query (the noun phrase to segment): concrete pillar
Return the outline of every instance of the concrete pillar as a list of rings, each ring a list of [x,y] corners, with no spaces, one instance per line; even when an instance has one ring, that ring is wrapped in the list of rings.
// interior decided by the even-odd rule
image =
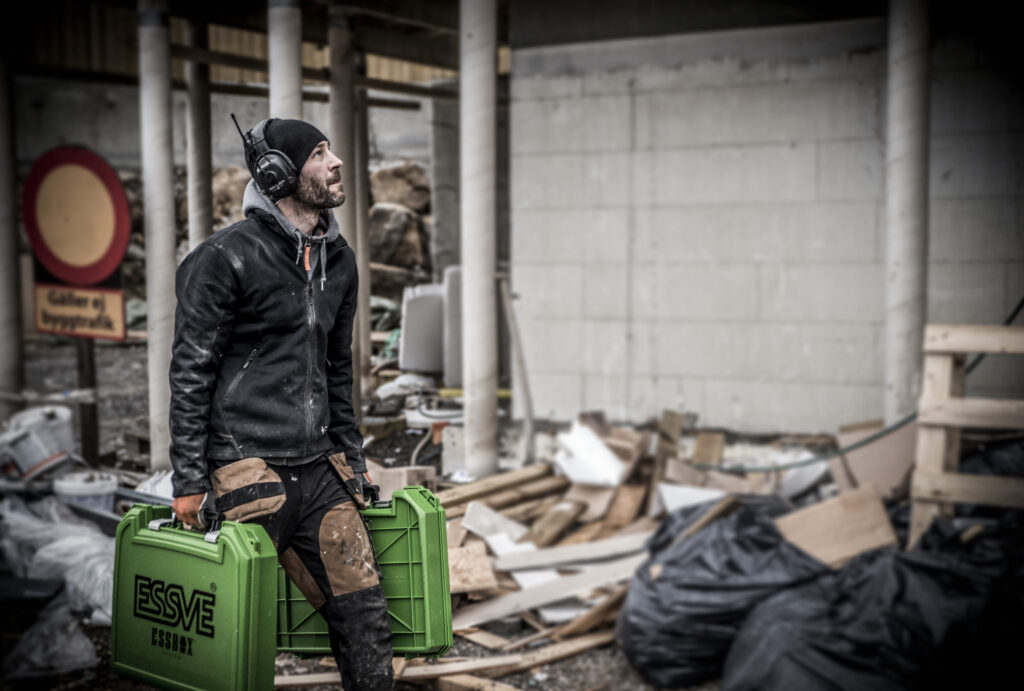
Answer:
[[[497,396],[498,362],[496,305],[497,298],[495,266],[496,260],[496,85],[497,79],[496,0],[460,0],[460,156],[461,200],[460,229],[462,258],[463,372],[466,469],[472,476],[480,477],[497,472]]]
[[[357,244],[357,265],[359,273],[359,305],[357,313],[359,324],[361,363],[361,371],[365,374],[370,371],[372,350],[371,337],[372,333],[370,298],[372,291],[370,260],[369,227],[369,205],[370,193],[369,170],[369,126],[368,95],[365,90],[359,90],[356,99],[356,147],[357,155],[355,169],[356,184],[355,201]]]
[[[20,249],[16,192],[16,148],[13,133],[13,79],[6,60],[0,55],[0,264],[0,372],[0,393],[19,393],[24,389],[23,340],[21,317]],[[21,407],[18,403],[0,397],[0,420],[5,419]]]
[[[268,47],[269,69],[269,109],[271,117],[302,119],[302,83],[301,60],[302,55],[301,24],[302,14],[299,0],[268,0]]]
[[[186,61],[186,79],[188,91],[187,131],[189,228],[189,247],[193,249],[212,234],[212,178],[210,68],[207,63],[196,61]],[[187,26],[186,43],[191,46],[204,49],[208,48],[208,28],[206,23],[190,21]]]
[[[459,105],[456,100],[435,98],[426,102],[431,130],[431,218],[432,222],[431,243],[431,262],[434,282],[443,282],[446,267],[459,264]],[[443,83],[436,86],[452,87],[458,84]]]
[[[172,129],[171,67],[167,0],[139,0],[139,33],[140,125],[144,210],[146,283],[148,314],[148,369],[151,463],[153,469],[169,468],[169,372],[175,303],[174,278],[176,263]]]
[[[332,4],[329,10],[328,31],[330,77],[329,81],[330,99],[329,105],[330,121],[330,136],[333,150],[343,162],[342,178],[346,196],[345,204],[335,210],[342,234],[353,249],[357,257],[360,246],[356,221],[357,171],[355,131],[355,79],[353,39],[349,18],[344,8]],[[353,401],[357,416],[361,409],[362,388],[361,349],[359,306],[357,310],[352,344],[353,376]]]
[[[890,4],[886,128],[886,278],[885,305],[885,420],[889,424],[913,411],[917,404],[921,386],[922,342],[927,306],[928,231],[929,51],[928,17],[925,0],[893,0]]]

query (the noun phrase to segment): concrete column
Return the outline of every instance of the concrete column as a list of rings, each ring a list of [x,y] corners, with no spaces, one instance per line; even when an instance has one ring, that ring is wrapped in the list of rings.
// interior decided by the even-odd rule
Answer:
[[[365,90],[358,90],[356,101],[356,176],[355,200],[357,247],[357,265],[359,273],[359,305],[356,318],[359,322],[361,365],[363,374],[370,372],[372,350],[371,337],[372,333],[370,298],[372,291],[370,260],[369,227],[369,203],[370,193],[369,170],[369,126],[368,95]]]
[[[927,306],[928,231],[929,53],[928,17],[925,0],[893,0],[890,4],[886,128],[886,278],[885,305],[885,419],[888,424],[913,411],[917,404],[921,386],[922,342]]]
[[[496,305],[496,164],[497,152],[496,129],[496,0],[460,0],[460,148],[461,212],[463,372],[466,469],[472,476],[480,477],[497,472],[497,395],[498,361]]]
[[[353,37],[348,16],[344,8],[332,4],[329,10],[328,31],[330,77],[329,81],[330,99],[329,107],[330,119],[330,136],[333,150],[343,162],[342,178],[346,196],[345,204],[335,210],[342,234],[357,256],[360,248],[356,221],[357,171],[355,131],[355,73],[353,59]],[[359,313],[361,309],[361,303],[357,308],[356,320],[352,343],[353,375],[352,395],[357,416],[361,410],[362,384],[362,360]]]
[[[431,214],[432,222],[431,245],[431,262],[434,282],[442,283],[446,267],[459,263],[459,113],[459,105],[456,100],[435,98],[427,101],[431,133]],[[443,83],[438,86],[452,87],[458,84]]]
[[[186,79],[188,91],[187,130],[189,229],[189,245],[191,250],[212,234],[212,178],[210,68],[207,63],[196,61],[186,61]],[[187,26],[186,43],[191,46],[204,49],[208,48],[208,28],[206,23],[190,21]]]
[[[268,0],[268,47],[269,67],[270,117],[302,119],[302,84],[301,61],[302,54],[301,25],[302,16],[299,0]]]
[[[148,314],[148,369],[151,463],[153,469],[169,468],[169,372],[175,303],[174,278],[176,263],[172,129],[171,67],[167,0],[139,0],[139,30],[140,126],[143,185],[146,283]]]
[[[24,387],[23,338],[21,318],[20,251],[16,189],[16,149],[13,134],[13,79],[5,59],[0,55],[0,264],[0,347],[0,393],[20,393]],[[0,397],[0,420],[5,419],[21,407],[18,403]]]

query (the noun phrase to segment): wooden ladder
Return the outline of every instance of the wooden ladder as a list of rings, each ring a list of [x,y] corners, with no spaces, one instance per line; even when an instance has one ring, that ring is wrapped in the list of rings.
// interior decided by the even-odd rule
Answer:
[[[1024,401],[964,397],[965,360],[967,353],[1009,354],[1024,355],[1024,326],[928,325],[925,330],[923,380],[918,415],[918,435],[915,465],[911,488],[912,516],[908,548],[913,546],[937,516],[952,517],[954,503],[971,503],[1024,509],[1024,478],[958,474],[962,428],[1024,429]]]

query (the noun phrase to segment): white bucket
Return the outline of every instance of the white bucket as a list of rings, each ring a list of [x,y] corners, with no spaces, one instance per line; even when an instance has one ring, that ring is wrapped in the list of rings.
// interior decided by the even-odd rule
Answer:
[[[54,480],[54,490],[58,498],[65,502],[79,504],[90,508],[108,511],[113,511],[114,505],[114,495],[118,485],[118,480],[113,474],[93,471],[71,472]]]

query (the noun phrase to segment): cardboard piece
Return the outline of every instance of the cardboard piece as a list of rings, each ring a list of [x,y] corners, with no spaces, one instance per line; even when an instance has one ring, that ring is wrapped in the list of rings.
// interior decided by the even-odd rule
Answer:
[[[910,423],[870,444],[845,454],[846,465],[851,475],[851,483],[857,486],[872,484],[883,499],[897,499],[907,496],[909,476],[915,462],[918,423]],[[881,430],[884,426],[880,420],[841,427],[836,439],[842,449]],[[834,479],[837,473],[835,466],[838,458],[830,462]]]
[[[888,516],[876,490],[869,484],[858,489],[783,516],[775,520],[776,526],[787,540],[808,554],[834,569],[839,567],[853,557],[868,550],[897,545],[897,540]]]

